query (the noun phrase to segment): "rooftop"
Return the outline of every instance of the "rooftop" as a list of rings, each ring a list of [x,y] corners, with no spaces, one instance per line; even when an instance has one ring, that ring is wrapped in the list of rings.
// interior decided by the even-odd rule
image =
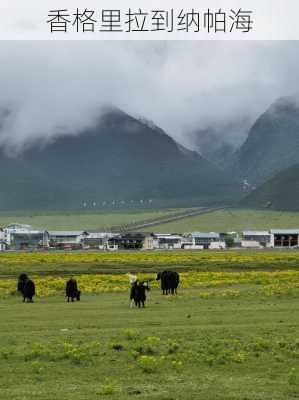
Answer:
[[[290,234],[299,235],[299,229],[272,229],[269,231],[273,234]]]
[[[13,236],[22,235],[20,236],[29,235],[27,236],[34,235],[44,235],[45,231],[39,230],[29,230],[27,231],[21,231],[13,232],[12,234]]]
[[[265,230],[250,230],[246,231],[243,231],[243,236],[270,236],[270,232]]]
[[[220,237],[219,233],[211,232],[193,232],[192,234],[191,232],[191,237],[194,238],[199,238],[216,239],[214,238],[219,239]]]
[[[110,238],[115,236],[115,234],[106,232],[97,232],[99,233],[94,232],[92,233],[88,233],[87,238],[92,239],[93,239]]]
[[[182,235],[174,234],[154,234],[154,237],[160,239],[182,239]]]
[[[28,224],[12,223],[13,224],[9,224],[6,228],[6,229],[13,230],[32,230],[32,226]]]
[[[89,234],[85,231],[48,231],[49,235],[52,236],[79,236],[84,234],[87,235]]]

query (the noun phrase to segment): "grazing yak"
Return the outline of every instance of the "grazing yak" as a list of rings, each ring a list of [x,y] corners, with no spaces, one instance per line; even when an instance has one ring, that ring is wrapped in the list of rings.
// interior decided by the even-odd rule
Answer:
[[[173,271],[165,271],[157,273],[157,277],[156,280],[160,280],[161,282],[161,287],[162,293],[166,295],[171,293],[172,294],[177,294],[177,290],[179,283],[179,275],[177,272]]]
[[[132,285],[130,294],[131,306],[132,308],[133,303],[134,303],[136,307],[140,308],[142,305],[143,309],[145,307],[146,295],[146,291],[149,291],[150,289],[148,281],[143,281],[139,282],[137,279]]]
[[[18,279],[17,290],[22,294],[24,303],[27,298],[27,302],[33,302],[33,298],[35,294],[35,285],[33,281],[24,273],[22,273],[19,277]]]
[[[80,301],[80,297],[81,293],[78,289],[77,285],[77,281],[73,278],[72,278],[68,280],[66,284],[66,292],[67,302],[71,301],[70,300],[73,302],[75,298],[77,301]]]

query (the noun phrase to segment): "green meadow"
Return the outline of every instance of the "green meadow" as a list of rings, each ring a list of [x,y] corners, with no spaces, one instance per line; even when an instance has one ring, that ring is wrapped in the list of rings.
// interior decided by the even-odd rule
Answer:
[[[128,293],[105,293],[97,295],[83,295],[81,302],[66,303],[63,295],[35,300],[33,304],[23,304],[19,297],[12,296],[1,300],[0,345],[0,400],[53,400],[134,399],[181,400],[185,399],[266,400],[297,399],[299,395],[299,311],[298,292],[279,295],[258,294],[255,286],[238,287],[238,296],[230,285],[229,290],[215,288],[212,296],[200,296],[206,289],[181,290],[177,297],[163,297],[158,289],[151,290],[145,309],[129,309]]]
[[[94,230],[106,230],[113,226],[118,226],[161,218],[186,209],[175,209],[167,208],[165,209],[130,209],[108,210],[90,210],[66,213],[55,211],[46,213],[34,212],[26,212],[10,213],[4,212],[0,213],[0,226],[4,227],[9,224],[15,222],[29,224],[36,228],[55,230],[75,230],[79,229]],[[226,209],[225,210],[217,211],[154,226],[144,229],[150,232],[170,233],[177,232],[179,233],[197,231],[214,231],[218,232],[235,231],[241,232],[242,230],[251,229],[290,228],[299,228],[299,212],[285,212],[266,210]]]
[[[159,225],[154,227],[154,232],[167,233],[177,232],[178,233],[200,231],[206,232],[228,232],[232,231],[241,232],[244,230],[256,229],[265,230],[272,229],[279,228],[277,229],[290,228],[299,229],[299,212],[288,212],[282,211],[260,210],[235,209],[227,209],[225,210],[217,211],[165,224]]]
[[[0,259],[0,400],[91,400],[95,399],[188,400],[264,400],[299,399],[299,251],[277,251],[127,252],[114,253],[86,252],[2,253]],[[167,268],[181,270],[182,282],[177,296],[163,296],[154,281],[144,309],[129,308],[129,285],[125,273],[129,271],[153,278],[156,271]],[[38,294],[33,304],[23,303],[15,291],[16,277],[21,272],[28,272],[36,281]],[[75,274],[82,289],[81,302],[66,303],[63,290],[66,275]]]
[[[29,224],[36,228],[52,230],[78,230],[82,229],[91,230],[104,230],[116,225],[124,225],[155,218],[154,219],[170,215],[179,209],[168,209],[120,209],[116,210],[111,209],[107,210],[83,210],[76,212],[62,212],[57,211],[40,213],[42,212],[4,212],[0,213],[0,226],[4,227],[11,223],[16,223]]]
[[[299,251],[241,252],[185,252],[62,253],[5,253],[1,255],[0,300],[0,400],[90,400],[99,399],[184,400],[188,399],[205,400],[266,400],[299,399]],[[143,279],[151,278],[151,287],[145,309],[129,308],[129,282],[125,273],[134,270]],[[178,296],[163,296],[155,280],[155,271],[166,268],[182,271]],[[17,275],[24,271],[29,272],[36,282],[37,294],[34,303],[23,303],[15,288]],[[74,274],[82,291],[81,302],[67,303],[64,297],[65,274]]]

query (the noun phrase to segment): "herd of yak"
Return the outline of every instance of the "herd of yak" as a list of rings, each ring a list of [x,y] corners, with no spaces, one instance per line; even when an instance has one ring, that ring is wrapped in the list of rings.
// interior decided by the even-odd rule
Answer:
[[[146,296],[146,292],[150,290],[149,281],[139,281],[136,276],[130,274],[130,285],[131,283],[130,295],[131,307],[134,305],[139,308],[145,306]],[[160,280],[162,293],[165,295],[172,294],[176,294],[180,278],[178,273],[174,271],[164,271],[158,273],[156,280]],[[18,279],[17,290],[23,295],[23,302],[33,302],[33,298],[35,295],[35,283],[23,272]],[[66,282],[66,289],[65,289],[67,301],[73,301],[75,300],[80,301],[81,292],[78,288],[77,282],[73,277]]]

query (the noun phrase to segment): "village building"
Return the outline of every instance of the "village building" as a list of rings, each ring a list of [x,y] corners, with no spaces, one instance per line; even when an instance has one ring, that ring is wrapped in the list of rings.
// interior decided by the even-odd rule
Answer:
[[[109,250],[115,250],[115,244],[113,239],[116,235],[112,233],[102,232],[98,232],[100,233],[89,233],[85,236],[83,237],[82,241],[83,249],[90,249]]]
[[[118,240],[119,236],[114,234],[111,238],[108,238],[107,244],[107,248],[106,246],[105,250],[110,251],[115,251],[119,249],[119,242]]]
[[[176,249],[181,249],[185,241],[183,237],[183,236],[176,234],[152,234],[153,242],[153,248],[158,249],[163,249],[167,250]]]
[[[122,233],[117,236],[114,237],[113,240],[118,249],[123,250],[139,250],[144,248],[145,239],[147,236],[147,234],[136,232],[134,233]]]
[[[10,243],[9,248],[13,250],[33,250],[42,249],[47,247],[47,233],[42,230],[31,230],[26,232],[17,232],[11,233]]]
[[[4,229],[0,228],[0,251],[3,251],[7,249],[7,245],[5,239],[5,234]]]
[[[270,229],[271,237],[271,243],[272,247],[287,247],[289,248],[294,247],[298,247],[299,243],[299,229],[272,229],[271,231]]]
[[[13,224],[8,225],[4,230],[4,240],[8,247],[9,248],[12,242],[12,238],[14,234],[19,233],[26,233],[33,230],[32,226],[27,224],[11,223]]]
[[[33,230],[31,225],[14,223],[9,225],[3,230],[2,239],[0,239],[2,242],[2,248],[14,250],[32,250],[39,249],[47,247],[47,232],[44,230]]]
[[[142,248],[144,250],[154,250],[155,248],[155,241],[154,236],[156,236],[152,233],[150,234],[145,234],[145,235]]]
[[[249,231],[244,231],[242,234],[241,247],[248,248],[268,248],[273,247],[272,238],[272,236],[270,232],[265,230],[247,230]]]
[[[225,249],[226,245],[225,241],[221,238],[219,233],[211,232],[195,232],[185,236],[187,237],[185,238],[189,239],[189,243],[186,242],[184,245],[184,248],[189,249]]]
[[[49,231],[47,232],[48,236],[48,244],[50,248],[61,249],[82,249],[83,247],[83,243],[84,239],[88,236],[88,232],[84,231]]]
[[[0,228],[0,251],[9,250],[31,250],[48,249],[93,250],[113,251],[120,250],[177,250],[181,249],[200,250],[206,249],[213,250],[225,249],[227,247],[237,247],[257,249],[268,248],[294,248],[299,247],[299,229],[245,230],[240,237],[237,232],[226,232],[222,233],[210,232],[200,232],[186,233],[182,235],[178,234],[168,234],[136,232],[124,232],[119,233],[103,232],[88,232],[83,230],[71,231],[50,231],[33,229],[31,225],[14,223],[3,229]]]

